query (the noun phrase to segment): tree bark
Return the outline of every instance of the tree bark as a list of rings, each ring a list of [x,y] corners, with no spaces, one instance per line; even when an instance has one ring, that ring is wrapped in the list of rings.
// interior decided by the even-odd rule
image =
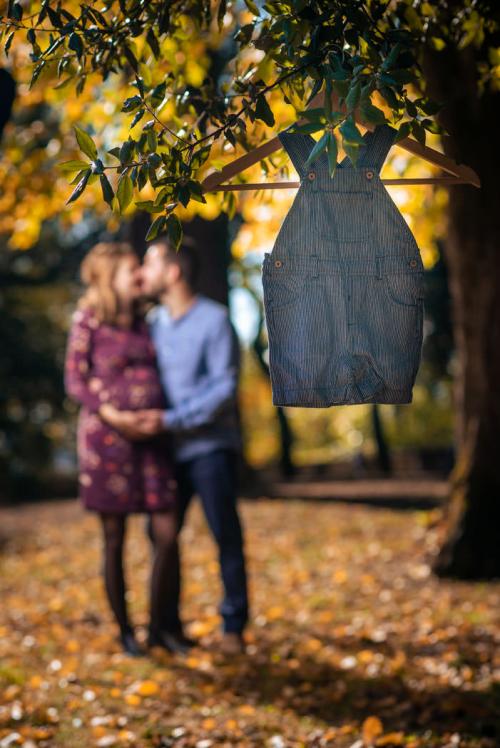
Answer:
[[[476,56],[484,54],[470,46],[461,51],[449,46],[440,52],[426,51],[424,59],[424,73],[428,82],[427,91],[435,99],[446,103],[440,115],[440,121],[449,134],[443,137],[443,147],[446,154],[473,167],[481,179],[481,190],[467,185],[449,187],[448,230],[445,245],[449,276],[457,366],[454,388],[456,415],[456,464],[450,476],[450,495],[445,514],[444,538],[434,569],[439,575],[466,578],[492,578],[500,576],[500,452],[498,434],[500,418],[500,200],[498,157],[498,124],[500,112],[500,93],[487,89],[480,95]]]

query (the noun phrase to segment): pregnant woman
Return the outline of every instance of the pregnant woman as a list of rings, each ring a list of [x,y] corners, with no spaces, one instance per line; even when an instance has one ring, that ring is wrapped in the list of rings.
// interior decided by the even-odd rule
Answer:
[[[138,259],[129,244],[101,242],[92,248],[82,263],[81,274],[86,290],[73,317],[66,354],[65,373],[66,390],[71,397],[81,404],[78,428],[78,449],[80,497],[85,508],[99,513],[104,537],[104,579],[107,596],[120,630],[120,638],[124,651],[135,656],[142,654],[128,617],[123,562],[123,551],[127,516],[131,513],[151,513],[155,544],[155,553],[150,584],[150,612],[149,643],[162,644],[161,611],[169,594],[172,581],[171,565],[176,543],[176,515],[177,483],[174,477],[171,450],[167,435],[148,437],[138,431],[139,411],[166,407],[157,371],[154,349],[149,337],[145,321],[139,311]]]

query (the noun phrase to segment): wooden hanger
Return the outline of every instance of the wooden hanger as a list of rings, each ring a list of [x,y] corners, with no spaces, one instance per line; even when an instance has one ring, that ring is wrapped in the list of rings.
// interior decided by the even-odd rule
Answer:
[[[281,148],[282,144],[277,135],[261,145],[227,164],[223,168],[208,175],[202,182],[202,192],[227,191],[242,191],[264,189],[286,189],[300,186],[301,181],[291,181],[233,184],[224,184],[225,180],[233,177]],[[382,183],[390,185],[409,184],[470,184],[478,188],[481,186],[480,179],[472,168],[463,164],[458,164],[451,158],[411,138],[407,137],[398,141],[395,145],[418,157],[440,167],[448,175],[424,178],[409,178],[383,179]],[[307,108],[320,107],[324,105],[325,92],[321,92],[312,99]],[[356,111],[354,115],[355,119],[367,129],[372,130],[376,128],[373,124],[364,122]],[[332,110],[339,110],[338,96],[332,92]],[[304,124],[307,120],[303,118],[298,120],[297,124]]]

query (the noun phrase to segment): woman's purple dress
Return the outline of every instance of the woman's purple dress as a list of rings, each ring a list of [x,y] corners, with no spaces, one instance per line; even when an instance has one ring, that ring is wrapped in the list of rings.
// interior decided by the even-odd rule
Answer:
[[[166,434],[143,441],[130,441],[104,422],[98,414],[99,407],[107,402],[122,410],[132,410],[165,407],[164,397],[156,365],[155,353],[144,319],[136,319],[131,329],[121,328],[98,322],[92,311],[85,309],[75,311],[69,336],[65,366],[66,392],[82,405],[78,426],[78,447],[80,496],[86,509],[104,512],[120,513],[165,511],[174,509],[177,496],[177,483],[174,476],[171,442]]]

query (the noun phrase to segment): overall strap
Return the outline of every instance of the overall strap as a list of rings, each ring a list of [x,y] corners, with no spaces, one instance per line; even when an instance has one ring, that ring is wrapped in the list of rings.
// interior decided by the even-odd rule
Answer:
[[[372,131],[367,131],[363,137],[364,143],[360,150],[357,163],[357,168],[369,167],[379,172],[383,166],[384,162],[397,134],[397,130],[389,125],[383,124],[378,126]]]
[[[289,132],[285,130],[278,133],[278,137],[289,156],[297,172],[301,177],[305,175],[305,163],[310,153],[316,142],[309,134],[298,132]]]

